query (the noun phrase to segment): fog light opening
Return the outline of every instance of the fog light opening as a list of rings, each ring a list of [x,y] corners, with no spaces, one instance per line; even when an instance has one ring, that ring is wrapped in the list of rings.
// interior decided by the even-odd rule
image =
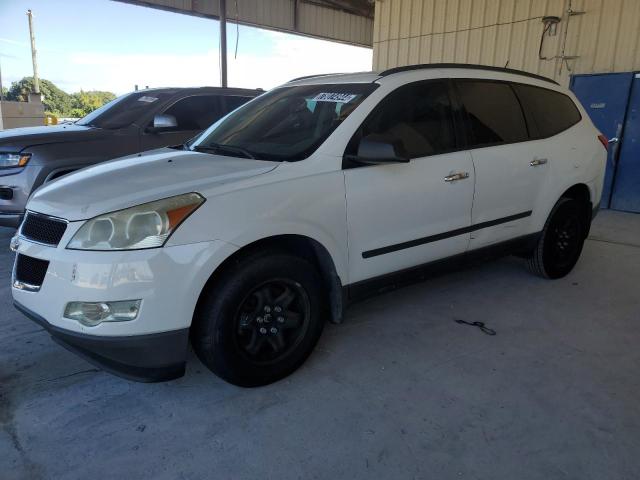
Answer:
[[[101,302],[70,302],[65,306],[64,318],[76,321],[86,326],[93,327],[105,322],[118,322],[131,321],[137,318],[140,308],[141,300],[129,300],[125,301]]]

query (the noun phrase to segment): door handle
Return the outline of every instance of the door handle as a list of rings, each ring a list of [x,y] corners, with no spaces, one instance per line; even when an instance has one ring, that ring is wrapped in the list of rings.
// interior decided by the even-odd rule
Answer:
[[[535,159],[530,162],[529,165],[533,167],[546,164],[548,161],[549,160],[545,158],[541,158],[539,159]]]
[[[458,173],[453,173],[445,177],[444,176],[444,181],[447,182],[452,182],[460,180],[469,178],[469,173],[467,172],[456,172]]]
[[[620,139],[618,137],[614,137],[608,140],[609,145],[610,144],[615,144],[619,143]]]

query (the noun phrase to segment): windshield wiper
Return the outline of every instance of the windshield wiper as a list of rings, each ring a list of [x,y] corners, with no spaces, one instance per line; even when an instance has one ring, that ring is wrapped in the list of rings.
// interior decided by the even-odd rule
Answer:
[[[236,153],[240,153],[246,157],[246,158],[255,159],[255,156],[249,151],[241,147],[236,146],[219,144],[214,143],[205,146],[201,145],[194,146],[192,150],[199,151],[210,151],[215,153],[219,152]]]
[[[188,150],[188,145],[185,143],[181,144],[179,144],[166,147],[168,148],[178,150]]]

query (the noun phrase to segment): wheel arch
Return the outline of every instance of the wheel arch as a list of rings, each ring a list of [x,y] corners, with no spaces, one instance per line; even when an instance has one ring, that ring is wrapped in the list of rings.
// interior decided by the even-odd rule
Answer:
[[[305,259],[311,263],[318,269],[323,281],[323,288],[329,309],[331,323],[341,323],[344,306],[343,286],[341,279],[338,273],[333,259],[327,248],[316,240],[306,236],[297,234],[282,234],[259,239],[245,245],[226,258],[213,272],[201,290],[198,300],[199,304],[206,289],[210,288],[221,275],[236,265],[240,259],[268,250],[292,254]]]
[[[48,182],[56,179],[73,172],[83,167],[64,167],[52,171],[48,174],[43,183],[47,183]]]
[[[590,230],[593,209],[592,194],[590,189],[585,183],[578,183],[564,191],[560,198],[570,198],[582,202],[585,206],[585,216],[584,220],[587,227],[585,233],[585,239],[588,235]]]

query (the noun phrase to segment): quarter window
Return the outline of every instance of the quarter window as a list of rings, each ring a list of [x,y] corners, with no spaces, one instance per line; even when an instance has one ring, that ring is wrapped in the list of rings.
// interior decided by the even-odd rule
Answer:
[[[518,100],[511,86],[506,83],[483,81],[465,81],[457,82],[461,100],[467,112],[469,128],[472,136],[471,141],[473,147],[519,142],[528,140],[527,126]]]
[[[520,84],[516,84],[514,87],[526,113],[532,137],[537,138],[542,138],[551,136],[561,132],[569,128],[577,123],[581,120],[581,116],[573,101],[567,95],[554,91],[543,88]]]
[[[377,140],[393,143],[401,143],[410,159],[447,152],[456,148],[456,143],[452,111],[447,85],[442,82],[419,82],[400,87],[384,98],[364,123],[349,147],[348,152],[354,154],[360,139],[366,137],[373,137]]]

